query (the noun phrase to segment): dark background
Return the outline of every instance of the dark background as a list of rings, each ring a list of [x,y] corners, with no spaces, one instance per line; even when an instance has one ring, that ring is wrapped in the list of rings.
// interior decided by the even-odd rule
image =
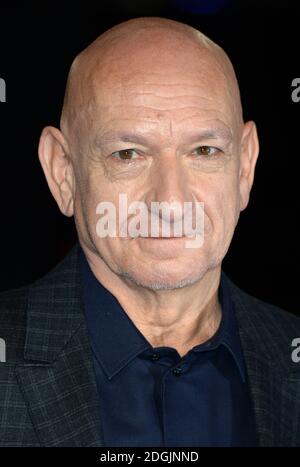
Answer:
[[[223,264],[225,271],[238,286],[264,300],[299,314],[298,285],[299,272],[298,209],[299,163],[299,129],[300,103],[291,101],[292,80],[300,76],[299,40],[300,36],[300,5],[292,1],[242,0],[238,1],[212,0],[208,1],[152,0],[102,1],[96,2],[26,2],[0,6],[0,78],[5,79],[7,88],[6,103],[0,103],[1,223],[0,289],[5,290],[29,283],[50,270],[69,250],[76,240],[73,219],[65,218],[59,211],[49,191],[37,158],[37,149],[40,132],[45,125],[58,125],[68,70],[74,57],[103,31],[124,20],[140,16],[160,16],[185,22],[201,30],[225,49],[232,60],[240,83],[245,119],[254,119],[258,127],[261,149],[256,172],[256,178],[249,206],[242,214],[230,249]]]

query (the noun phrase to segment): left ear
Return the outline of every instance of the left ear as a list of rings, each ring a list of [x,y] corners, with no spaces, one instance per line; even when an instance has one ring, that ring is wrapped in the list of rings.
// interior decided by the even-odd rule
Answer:
[[[253,184],[255,168],[257,159],[259,152],[259,144],[255,122],[251,121],[247,121],[244,125],[241,144],[240,161],[239,180],[240,202],[240,211],[244,210],[247,206],[249,201],[250,193]]]

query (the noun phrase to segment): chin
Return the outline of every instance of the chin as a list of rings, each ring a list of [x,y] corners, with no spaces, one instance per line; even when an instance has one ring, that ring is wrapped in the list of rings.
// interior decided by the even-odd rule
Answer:
[[[143,268],[127,268],[120,274],[132,283],[138,286],[153,290],[169,290],[183,288],[193,284],[202,279],[207,269],[202,267],[192,270],[194,269],[190,267],[187,271],[187,267],[181,270],[174,270],[177,268],[171,267],[167,268],[166,266],[158,268],[153,267]]]

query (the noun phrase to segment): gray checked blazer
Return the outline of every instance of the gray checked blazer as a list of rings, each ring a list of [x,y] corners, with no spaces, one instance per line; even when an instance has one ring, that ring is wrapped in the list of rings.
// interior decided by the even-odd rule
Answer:
[[[86,323],[81,296],[81,279],[77,244],[61,263],[46,275],[31,285],[0,294],[0,335],[2,347],[2,361],[0,365],[0,446],[105,446],[101,430],[101,407],[105,402],[98,398]],[[300,319],[291,314],[259,300],[242,291],[228,279],[232,293],[254,406],[260,446],[300,446],[300,363],[295,363],[291,357],[293,349],[291,345],[294,338],[300,337]]]

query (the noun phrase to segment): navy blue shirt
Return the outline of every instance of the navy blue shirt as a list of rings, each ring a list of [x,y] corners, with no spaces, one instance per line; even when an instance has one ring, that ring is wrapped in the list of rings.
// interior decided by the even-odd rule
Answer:
[[[246,372],[233,305],[226,279],[222,272],[219,290],[219,298],[222,309],[222,318],[218,331],[209,341],[193,347],[181,358],[176,349],[163,346],[154,348],[140,332],[113,295],[99,283],[92,272],[81,250],[81,262],[83,273],[83,297],[94,362],[95,375],[100,399],[102,427],[105,445],[111,447],[127,447],[131,446],[154,447],[247,446],[257,445],[252,403],[249,392]]]

